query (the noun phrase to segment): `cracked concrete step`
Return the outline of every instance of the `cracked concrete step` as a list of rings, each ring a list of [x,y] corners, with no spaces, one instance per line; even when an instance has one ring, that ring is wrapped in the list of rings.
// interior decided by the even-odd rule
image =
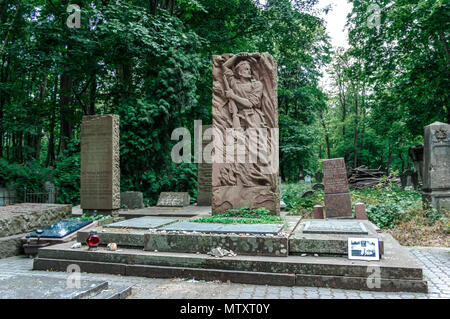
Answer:
[[[132,288],[131,286],[127,286],[115,284],[109,284],[107,288],[103,290],[99,293],[98,294],[91,297],[88,299],[125,299],[132,294]]]
[[[7,274],[2,274],[0,277],[0,299],[82,299],[89,298],[99,293],[103,290],[108,288],[108,283],[104,281],[81,280],[79,287],[73,282],[65,278],[57,278],[41,275]]]

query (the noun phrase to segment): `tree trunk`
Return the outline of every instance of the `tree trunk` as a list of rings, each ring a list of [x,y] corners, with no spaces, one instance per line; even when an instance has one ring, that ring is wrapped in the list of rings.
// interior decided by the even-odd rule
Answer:
[[[358,167],[358,97],[359,96],[355,95],[355,124],[354,143],[354,168]]]
[[[72,76],[65,72],[61,75],[60,84],[60,93],[61,91],[60,100],[60,139],[59,143],[58,154],[62,154],[67,147],[67,143],[72,136],[73,123],[72,122],[72,114],[70,104],[71,100],[72,80]]]
[[[52,106],[50,122],[49,131],[49,140],[48,147],[47,156],[45,164],[46,167],[52,166],[53,168],[55,161],[55,135],[56,113],[56,109],[57,107],[56,98],[58,86],[58,76],[55,76],[54,90],[52,100]]]

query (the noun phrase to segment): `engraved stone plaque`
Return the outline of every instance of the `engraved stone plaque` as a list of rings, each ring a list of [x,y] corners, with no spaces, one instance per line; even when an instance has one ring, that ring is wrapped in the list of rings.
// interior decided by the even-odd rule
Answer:
[[[186,192],[161,192],[160,196],[158,200],[157,206],[168,207],[179,207],[188,206],[190,202],[190,197],[188,193]]]
[[[119,117],[116,115],[96,115],[92,116],[84,116],[81,128],[81,209],[115,210],[120,208],[120,174],[119,151]]]

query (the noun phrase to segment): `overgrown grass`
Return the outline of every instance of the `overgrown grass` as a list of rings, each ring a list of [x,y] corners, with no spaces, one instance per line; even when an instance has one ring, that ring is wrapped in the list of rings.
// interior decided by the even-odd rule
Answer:
[[[420,245],[427,246],[432,245],[450,247],[450,220],[448,211],[438,211],[434,209],[423,209],[421,197],[421,193],[413,190],[403,190],[396,185],[386,185],[388,186],[359,190],[351,190],[352,208],[356,202],[362,202],[366,204],[366,210],[368,219],[380,228],[389,232],[403,245]],[[314,205],[324,205],[324,195],[322,191],[318,191],[313,195],[306,198],[301,198],[301,194],[310,189],[311,185],[305,184],[286,184],[282,186],[282,197],[286,204],[290,215],[299,215],[305,218],[312,218],[312,214]]]
[[[283,223],[282,217],[270,215],[270,211],[264,207],[256,209],[251,209],[248,207],[243,207],[239,209],[231,209],[226,212],[222,214],[214,215],[208,217],[200,218],[192,220],[193,222],[206,223],[213,223],[236,224],[249,224],[272,223]]]

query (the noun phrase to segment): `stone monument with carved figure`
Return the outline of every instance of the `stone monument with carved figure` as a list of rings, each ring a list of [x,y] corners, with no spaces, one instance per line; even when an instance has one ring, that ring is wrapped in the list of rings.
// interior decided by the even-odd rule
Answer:
[[[277,66],[271,55],[267,53],[240,53],[236,55],[228,54],[213,57],[213,98],[212,105],[214,150],[213,155],[212,184],[212,211],[214,215],[232,208],[240,208],[246,206],[253,208],[265,207],[270,210],[272,214],[279,215],[280,207],[278,180],[278,117],[277,94]]]
[[[425,207],[432,205],[435,209],[443,209],[450,210],[450,125],[439,122],[435,122],[425,127],[424,134],[424,149],[423,184],[422,188],[423,192],[422,198]]]

